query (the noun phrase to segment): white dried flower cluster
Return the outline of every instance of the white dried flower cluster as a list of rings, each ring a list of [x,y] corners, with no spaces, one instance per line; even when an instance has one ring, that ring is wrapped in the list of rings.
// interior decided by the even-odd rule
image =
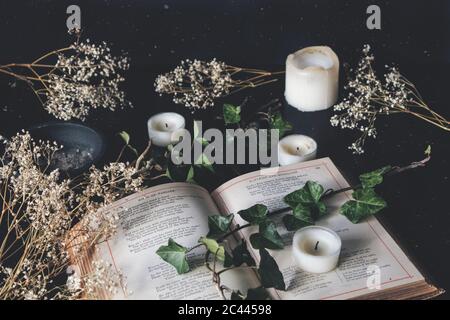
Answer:
[[[108,46],[104,42],[98,45],[93,44],[86,40],[86,42],[76,42],[70,48],[71,50],[58,53],[54,70],[46,75],[44,92],[46,97],[44,104],[45,109],[57,118],[62,120],[79,119],[84,120],[91,110],[103,108],[113,111],[119,108],[131,106],[130,102],[126,100],[125,93],[119,88],[124,79],[120,73],[130,68],[128,58],[123,56],[117,57],[112,55]]]
[[[377,77],[373,69],[372,64],[374,60],[374,56],[370,53],[370,45],[365,45],[363,49],[363,56],[355,70],[353,79],[349,81],[345,88],[348,92],[347,97],[340,103],[334,106],[334,111],[338,111],[331,119],[331,126],[338,126],[343,129],[359,130],[362,134],[349,148],[355,153],[360,154],[364,152],[363,147],[367,137],[376,137],[377,133],[375,125],[375,121],[379,115],[388,115],[406,110],[408,103],[414,103],[413,99],[413,95],[407,81],[399,72],[396,68],[388,68],[388,72],[384,76],[384,82]]]
[[[92,167],[89,174],[86,178],[86,185],[77,199],[77,203],[82,203],[84,210],[92,213],[84,217],[82,223],[84,228],[88,233],[93,234],[97,233],[97,239],[101,240],[109,238],[116,233],[119,217],[116,211],[112,211],[102,210],[102,208],[121,198],[125,194],[130,194],[139,191],[142,187],[143,181],[143,177],[138,174],[138,169],[125,163],[111,163],[105,166],[102,170]]]
[[[27,132],[13,137],[10,142],[6,144],[5,152],[0,170],[0,182],[7,185],[11,195],[9,202],[12,207],[21,206],[21,213],[30,224],[31,227],[37,229],[45,227],[46,231],[42,236],[52,239],[63,234],[70,226],[70,219],[67,215],[67,209],[64,203],[73,201],[73,193],[70,189],[69,184],[69,180],[61,179],[57,170],[43,174],[42,169],[49,165],[53,154],[62,148],[55,143],[45,142],[35,142]],[[17,229],[22,232],[22,226],[18,224]]]
[[[126,286],[125,278],[120,270],[116,270],[112,264],[101,259],[93,261],[91,266],[92,270],[91,272],[85,275],[80,275],[80,271],[72,270],[70,266],[67,271],[71,271],[67,278],[65,285],[66,289],[64,298],[61,291],[56,298],[60,299],[69,297],[67,295],[78,297],[85,299],[103,299],[115,295],[120,289],[125,290]]]
[[[69,292],[76,295],[80,295],[81,294],[83,290],[81,277],[76,273],[75,273],[73,274],[72,274],[67,277],[66,286]]]
[[[108,296],[112,296],[117,293],[120,288],[125,286],[122,273],[116,270],[112,264],[102,260],[97,260],[92,263],[93,272],[82,278],[83,284],[83,290],[87,298],[95,297],[99,297],[103,293]]]
[[[234,86],[234,81],[228,67],[225,63],[218,61],[214,59],[210,61],[193,60],[181,60],[181,64],[172,71],[162,75],[159,75],[155,81],[155,91],[161,94],[165,93],[173,95],[173,101],[178,104],[182,104],[190,108],[194,108],[204,109],[214,105],[214,99],[228,94]]]
[[[58,286],[53,280],[64,272],[69,261],[68,251],[74,249],[69,238],[70,231],[76,222],[81,221],[90,227],[84,230],[86,241],[90,245],[111,236],[116,229],[117,217],[113,214],[109,214],[101,208],[113,201],[139,189],[143,182],[140,171],[133,166],[122,163],[113,163],[101,169],[92,168],[89,174],[73,180],[63,179],[56,170],[50,172],[46,169],[51,162],[53,155],[62,147],[52,143],[33,140],[28,132],[23,132],[2,143],[4,152],[0,156],[0,195],[2,206],[0,217],[0,230],[11,230],[0,235],[0,299],[17,299],[76,298],[81,294],[86,294],[85,290],[93,291],[94,285],[102,285],[98,289],[111,291],[113,283],[117,284],[118,275],[100,264],[94,266],[93,274],[85,275],[81,280],[72,275],[65,286]],[[89,286],[84,286],[85,281]]]
[[[33,299],[43,297],[52,281],[50,275],[57,266],[54,262],[65,263],[68,258],[63,249],[62,236],[70,229],[71,223],[65,204],[73,195],[68,185],[68,181],[60,178],[57,170],[44,175],[41,170],[49,164],[52,154],[61,147],[47,142],[34,142],[28,133],[23,133],[15,136],[5,144],[5,151],[1,159],[0,176],[0,184],[6,192],[2,199],[3,205],[2,218],[7,216],[9,220],[6,226],[13,229],[17,236],[16,241],[22,241],[30,245],[20,264],[14,265],[8,265],[8,256],[18,248],[11,244],[11,238],[6,235],[0,242],[7,247],[0,252],[0,260],[4,265],[0,273],[1,293],[7,287],[7,296],[13,298]],[[0,221],[0,225],[5,226],[5,218]],[[5,274],[4,270],[12,270]]]

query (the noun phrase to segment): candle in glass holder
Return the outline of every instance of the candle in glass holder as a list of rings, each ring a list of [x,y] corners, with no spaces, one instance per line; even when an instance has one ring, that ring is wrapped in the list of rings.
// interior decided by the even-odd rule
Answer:
[[[176,142],[180,130],[184,129],[185,125],[185,121],[184,117],[177,113],[171,112],[167,112],[163,113],[159,113],[153,116],[149,119],[147,124],[148,128],[149,138],[155,146],[165,147],[171,144]]]
[[[315,273],[324,273],[334,270],[337,266],[341,249],[342,243],[341,239],[338,234],[331,229],[319,226],[308,226],[297,231],[294,236],[293,240],[292,249],[293,256],[300,268],[306,272]]]
[[[317,144],[315,140],[308,136],[297,134],[289,135],[280,140],[278,144],[278,163],[283,166],[306,161],[314,159],[316,157],[317,149]]]
[[[326,46],[314,46],[302,49],[289,55],[286,60],[285,97],[287,102],[292,106],[302,111],[317,111],[327,109],[336,103],[338,95],[339,61],[337,56],[332,49]]]

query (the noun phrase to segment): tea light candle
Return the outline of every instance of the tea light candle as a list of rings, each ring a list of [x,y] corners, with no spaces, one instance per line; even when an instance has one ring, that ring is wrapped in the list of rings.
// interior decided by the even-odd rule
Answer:
[[[337,100],[338,95],[339,61],[337,56],[332,49],[326,46],[314,46],[302,49],[288,56],[286,62],[285,89],[285,97],[287,102],[292,106],[302,111],[317,111],[326,109],[334,105]]]
[[[331,229],[319,226],[310,226],[298,230],[294,235],[292,248],[294,258],[300,268],[307,272],[314,273],[324,273],[334,270],[337,266],[342,244],[341,240],[338,234]]]
[[[151,117],[147,122],[149,138],[155,146],[165,147],[177,141],[177,137],[180,130],[184,129],[185,125],[185,118],[181,115],[177,113],[171,112],[167,112],[163,113],[159,113]]]
[[[310,137],[305,135],[296,134],[294,135],[289,135],[280,140],[278,144],[278,163],[281,165],[287,165],[295,163],[298,163],[310,160],[315,159],[317,151],[317,144],[315,140]]]

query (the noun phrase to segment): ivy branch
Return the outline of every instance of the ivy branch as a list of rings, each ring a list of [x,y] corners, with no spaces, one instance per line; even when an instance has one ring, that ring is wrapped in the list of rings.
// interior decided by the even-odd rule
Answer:
[[[411,169],[425,166],[430,159],[431,148],[427,147],[426,158],[420,161],[414,162],[406,166],[386,166],[359,176],[360,183],[355,186],[336,190],[330,189],[325,190],[323,186],[314,181],[307,181],[303,187],[285,196],[283,200],[289,206],[278,210],[270,212],[264,204],[258,204],[236,213],[248,223],[241,225],[233,223],[236,214],[222,215],[212,215],[208,217],[209,233],[199,239],[199,244],[189,249],[169,238],[167,245],[161,246],[156,253],[165,261],[173,266],[179,274],[187,273],[190,269],[187,259],[187,254],[200,247],[205,247],[205,265],[212,274],[212,280],[223,298],[229,297],[238,300],[269,299],[265,289],[272,288],[279,290],[286,290],[283,276],[276,262],[267,250],[279,250],[284,248],[284,244],[275,224],[271,219],[275,215],[285,214],[282,219],[287,231],[294,231],[306,226],[315,224],[315,222],[329,214],[328,209],[324,201],[341,193],[353,190],[352,198],[344,203],[340,208],[340,213],[356,224],[377,213],[387,206],[386,202],[375,192],[375,187],[381,184],[386,178]],[[256,288],[250,288],[246,294],[229,288],[221,283],[221,275],[230,270],[241,269],[254,269],[261,281],[261,286]],[[258,232],[251,234],[249,240],[252,247],[259,251],[260,262],[258,266],[247,247],[247,243],[244,239],[231,251],[225,249],[224,243],[226,239],[241,230],[252,226],[258,226]],[[218,268],[219,263],[223,266]]]
[[[267,123],[268,129],[273,129],[278,130],[280,138],[287,134],[294,127],[289,122],[284,119],[279,109],[282,105],[279,99],[274,99],[258,107],[255,111],[244,116],[241,112],[243,108],[247,103],[249,99],[245,99],[240,105],[235,105],[227,103],[223,105],[223,114],[217,119],[222,119],[226,128],[259,129],[258,121]],[[173,181],[183,181],[191,183],[197,183],[198,177],[201,176],[200,172],[215,173],[215,167],[208,157],[203,154],[197,159],[192,159],[193,163],[189,166],[185,165],[174,165],[169,158],[174,147],[170,144],[164,159],[166,170],[163,176]],[[197,121],[194,121],[193,130],[193,138],[192,147],[195,141],[205,147],[211,142],[201,136]],[[242,174],[237,167],[233,165],[232,169],[238,175]],[[129,141],[126,136],[124,137],[119,133],[125,142]],[[270,139],[268,139],[268,148],[270,148]],[[126,144],[123,149],[130,148]]]
[[[238,106],[228,103],[223,105],[223,118],[224,122],[227,127],[231,126],[239,128],[252,129],[250,128],[258,129],[259,127],[258,121],[266,122],[268,129],[275,129],[279,130],[279,136],[280,138],[293,129],[292,124],[285,120],[279,110],[282,105],[279,99],[274,99],[258,108],[252,115],[257,117],[244,117],[241,113],[242,107],[249,101],[245,99],[242,104]]]

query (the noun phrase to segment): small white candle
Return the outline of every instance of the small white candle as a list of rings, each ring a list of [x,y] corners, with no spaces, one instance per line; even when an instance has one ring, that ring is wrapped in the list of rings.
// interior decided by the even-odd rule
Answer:
[[[289,135],[280,140],[278,144],[278,163],[283,166],[291,164],[298,163],[310,160],[315,159],[317,151],[317,144],[315,140],[310,137],[305,135],[296,134],[294,135]]]
[[[285,96],[287,102],[292,106],[302,111],[317,111],[326,109],[334,105],[337,100],[338,94],[339,68],[339,61],[337,56],[332,49],[326,46],[314,46],[302,49],[288,56],[286,61]]]
[[[324,273],[334,270],[337,266],[342,244],[341,240],[338,234],[331,229],[319,226],[310,226],[301,229],[296,232],[293,239],[292,251],[294,258],[301,269],[307,272],[314,273]]]
[[[165,147],[175,142],[177,137],[180,130],[184,129],[185,125],[185,118],[181,115],[177,113],[171,112],[167,112],[163,113],[159,113],[153,116],[148,120],[147,124],[148,128],[149,138],[155,146]]]

